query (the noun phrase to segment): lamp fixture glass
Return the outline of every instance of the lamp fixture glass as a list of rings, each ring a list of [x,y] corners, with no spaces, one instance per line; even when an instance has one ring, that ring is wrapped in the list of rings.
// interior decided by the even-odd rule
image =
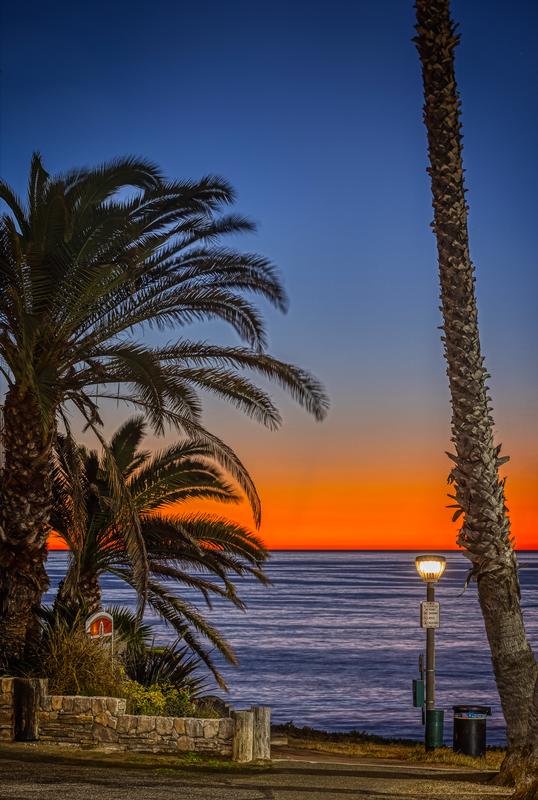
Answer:
[[[446,567],[446,559],[442,556],[434,554],[428,554],[426,555],[421,555],[416,557],[415,564],[418,574],[425,582],[434,583],[438,581],[444,572]]]

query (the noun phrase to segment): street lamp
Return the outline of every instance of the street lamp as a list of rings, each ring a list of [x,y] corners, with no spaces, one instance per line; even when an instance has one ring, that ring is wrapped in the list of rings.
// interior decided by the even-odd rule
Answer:
[[[425,582],[435,584],[444,573],[446,566],[446,560],[443,556],[433,555],[421,555],[416,557],[415,562],[416,568],[419,575]]]
[[[442,556],[434,554],[416,556],[415,563],[418,574],[427,584],[426,602],[421,602],[421,626],[426,629],[426,703],[425,726],[425,744],[426,750],[432,750],[443,744],[443,733],[444,711],[435,708],[435,630],[440,624],[440,616],[439,603],[435,601],[435,585],[444,573],[446,566],[446,559]]]

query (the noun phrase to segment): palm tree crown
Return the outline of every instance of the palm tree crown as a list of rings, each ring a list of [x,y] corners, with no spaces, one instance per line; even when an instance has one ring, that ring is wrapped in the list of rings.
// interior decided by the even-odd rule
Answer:
[[[32,159],[26,207],[6,184],[0,181],[0,197],[10,210],[0,220],[0,367],[10,387],[30,392],[43,419],[44,430],[51,426],[57,413],[68,426],[67,405],[73,404],[92,428],[99,424],[99,399],[110,397],[144,410],[157,433],[162,433],[167,422],[188,433],[207,436],[228,460],[230,468],[242,479],[254,505],[258,506],[254,488],[232,452],[200,426],[201,405],[197,390],[206,389],[228,400],[271,428],[281,423],[279,413],[268,394],[244,377],[243,370],[256,371],[280,383],[319,420],[323,417],[328,403],[319,383],[306,372],[264,354],[266,338],[262,317],[245,294],[259,294],[284,311],[287,299],[272,263],[262,257],[225,248],[217,243],[227,235],[254,229],[253,224],[241,216],[220,213],[235,197],[226,181],[210,175],[197,182],[166,182],[153,164],[127,157],[90,170],[77,170],[51,178],[37,154]],[[221,319],[233,327],[247,347],[222,347],[184,339],[162,347],[150,347],[134,337],[145,323],[161,328],[210,319]],[[121,199],[128,187],[133,190],[128,198]]]
[[[225,598],[240,608],[244,608],[233,581],[234,576],[249,574],[266,584],[263,565],[268,555],[260,539],[253,533],[229,520],[198,514],[178,513],[179,504],[193,498],[203,498],[236,503],[241,497],[212,456],[212,451],[204,440],[184,440],[153,456],[140,448],[145,431],[145,422],[140,416],[129,420],[117,430],[103,455],[81,448],[74,449],[68,437],[59,437],[54,475],[54,508],[52,522],[71,551],[70,565],[57,599],[62,606],[81,607],[91,613],[102,605],[98,577],[108,573],[121,579],[140,592],[121,517],[113,501],[113,488],[116,472],[120,473],[139,523],[142,547],[138,557],[144,559],[148,570],[147,599],[149,604],[214,671],[213,663],[195,634],[201,633],[234,664],[235,658],[228,644],[193,605],[180,597],[175,590],[179,586],[193,588],[210,605],[212,596]],[[111,470],[111,458],[116,464]]]
[[[167,181],[155,166],[141,159],[123,158],[92,169],[80,169],[56,176],[48,175],[38,154],[32,158],[26,203],[21,201],[7,184],[0,180],[0,199],[8,209],[0,218],[0,370],[8,384],[4,407],[5,468],[0,488],[0,648],[21,655],[27,642],[38,635],[36,612],[48,581],[44,567],[51,505],[51,453],[58,423],[69,433],[71,409],[75,408],[107,449],[100,431],[100,401],[111,397],[143,412],[158,434],[170,424],[187,436],[203,440],[244,490],[260,523],[260,503],[252,480],[234,452],[201,425],[201,389],[222,397],[271,428],[280,425],[280,415],[269,394],[244,374],[252,371],[281,384],[319,420],[326,414],[327,399],[319,383],[305,371],[267,355],[264,323],[251,297],[258,294],[283,311],[287,300],[273,265],[266,258],[224,247],[221,242],[228,235],[253,230],[252,222],[224,211],[235,199],[231,187],[221,178],[209,176],[197,181]],[[141,338],[148,326],[163,328],[216,319],[229,323],[239,336],[242,346],[229,347],[183,339],[161,346],[151,346]],[[135,557],[140,536],[135,514],[127,513],[122,525],[132,528],[129,547]],[[113,485],[118,506],[122,500],[122,481],[118,473]]]

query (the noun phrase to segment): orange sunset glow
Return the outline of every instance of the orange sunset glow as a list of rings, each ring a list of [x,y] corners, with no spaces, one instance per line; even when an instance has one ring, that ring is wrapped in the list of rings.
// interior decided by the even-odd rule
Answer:
[[[268,549],[388,550],[455,549],[460,522],[453,523],[447,479],[451,464],[445,452],[450,449],[450,411],[442,374],[433,382],[434,400],[420,405],[402,394],[384,395],[379,402],[366,404],[357,392],[357,409],[346,399],[343,403],[336,392],[328,418],[318,425],[286,399],[282,402],[284,425],[278,432],[270,431],[211,400],[207,407],[208,427],[228,439],[253,476],[262,504],[261,535]],[[498,406],[496,438],[511,457],[502,474],[507,476],[506,495],[517,548],[524,550],[537,548],[538,510],[536,487],[538,483],[538,463],[532,445],[534,437],[525,434],[536,429],[536,415],[533,405],[510,412],[511,393],[500,386],[494,398]],[[191,501],[177,507],[178,513],[206,512],[230,518],[250,528],[254,524],[247,503],[237,505]],[[163,438],[155,438],[148,431],[147,446],[156,451],[175,441],[171,431]],[[107,437],[122,420],[120,409],[110,408],[105,427]],[[93,447],[97,445],[88,433],[80,438]],[[58,547],[57,538],[51,537],[50,547]]]
[[[449,488],[441,477],[434,479],[425,477],[408,484],[398,483],[395,479],[353,484],[319,482],[300,485],[291,480],[284,484],[262,484],[259,488],[263,504],[262,537],[268,549],[301,550],[333,549],[337,550],[422,549],[445,550],[454,549],[459,523],[451,523],[452,510],[445,507],[451,501],[446,495]],[[535,481],[516,475],[507,485],[508,502],[517,549],[536,549],[536,522]],[[246,526],[252,526],[252,519],[247,505],[233,506],[204,502],[191,502],[177,508],[178,513],[204,512],[229,517]],[[51,549],[63,549],[63,543],[53,534],[49,544]]]

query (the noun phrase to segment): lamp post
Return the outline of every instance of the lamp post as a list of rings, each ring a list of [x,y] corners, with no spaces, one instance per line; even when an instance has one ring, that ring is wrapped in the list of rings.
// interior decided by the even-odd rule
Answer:
[[[440,623],[439,603],[435,601],[435,585],[444,573],[446,566],[446,559],[442,556],[434,554],[416,556],[415,563],[418,574],[427,584],[426,602],[421,602],[421,626],[426,629],[426,703],[425,726],[425,750],[432,750],[443,744],[443,731],[444,711],[435,708],[435,629],[439,627]]]

